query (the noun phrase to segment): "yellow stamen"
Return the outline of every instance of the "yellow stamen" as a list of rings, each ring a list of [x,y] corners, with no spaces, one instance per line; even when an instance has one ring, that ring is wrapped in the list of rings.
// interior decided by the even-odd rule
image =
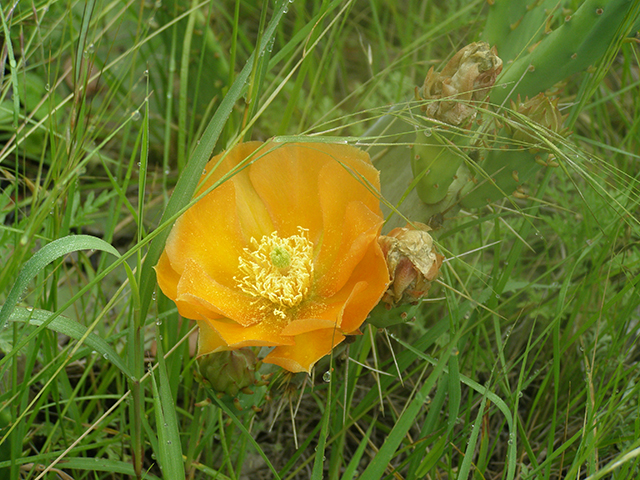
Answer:
[[[264,298],[273,304],[273,313],[283,318],[287,317],[283,309],[294,307],[303,301],[309,290],[313,272],[313,245],[304,235],[305,230],[299,226],[300,235],[295,235],[285,238],[279,237],[275,231],[269,236],[263,236],[259,243],[255,238],[251,239],[252,250],[245,248],[245,255],[239,257],[239,269],[244,276],[240,279],[236,279],[239,288],[244,292],[254,297]]]

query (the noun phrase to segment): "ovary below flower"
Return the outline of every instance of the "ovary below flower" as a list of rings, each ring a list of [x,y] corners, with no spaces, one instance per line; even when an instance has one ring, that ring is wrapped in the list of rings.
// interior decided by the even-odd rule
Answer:
[[[156,270],[159,284],[164,293],[175,301],[181,315],[198,321],[200,329],[199,354],[255,346],[275,347],[264,360],[294,372],[309,370],[348,335],[355,333],[386,290],[388,279],[386,263],[377,241],[382,223],[377,192],[379,188],[378,172],[372,167],[366,154],[353,147],[323,144],[283,144],[250,142],[211,159],[205,171],[211,174],[200,184],[198,192],[202,192],[239,166],[243,167],[190,208],[174,225]]]

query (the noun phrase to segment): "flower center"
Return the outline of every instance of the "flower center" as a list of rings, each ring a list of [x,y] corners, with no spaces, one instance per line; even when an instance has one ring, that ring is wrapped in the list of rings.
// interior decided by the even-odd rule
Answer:
[[[243,275],[241,279],[234,277],[242,291],[254,297],[267,299],[273,306],[273,312],[283,318],[287,317],[283,309],[294,307],[303,301],[309,290],[313,272],[313,245],[304,235],[305,229],[299,227],[300,235],[295,235],[285,238],[279,237],[275,231],[269,236],[263,236],[259,242],[253,237],[250,242],[254,249],[244,248],[245,254],[239,258],[239,269]]]

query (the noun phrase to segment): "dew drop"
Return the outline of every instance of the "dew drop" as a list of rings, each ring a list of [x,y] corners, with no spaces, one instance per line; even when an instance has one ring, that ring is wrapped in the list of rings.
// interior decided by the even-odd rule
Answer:
[[[95,51],[95,47],[94,47],[93,43],[92,43],[88,45],[88,47],[84,50],[83,55],[83,57],[86,58],[90,57]]]
[[[132,112],[131,116],[133,121],[138,121],[141,119],[141,115],[139,111],[137,110],[136,110]]]
[[[50,91],[50,85],[51,84],[47,83],[44,88],[45,88],[46,91]]]
[[[330,371],[326,371],[323,375],[323,380],[325,383],[329,383],[331,380],[331,373]]]

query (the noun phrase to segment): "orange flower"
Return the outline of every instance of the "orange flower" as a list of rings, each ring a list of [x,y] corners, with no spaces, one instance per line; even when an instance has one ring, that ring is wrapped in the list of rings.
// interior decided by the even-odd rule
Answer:
[[[198,321],[200,332],[198,354],[256,346],[275,347],[264,360],[293,372],[310,371],[315,363],[349,335],[355,333],[384,293],[388,283],[388,270],[377,239],[383,222],[378,200],[379,178],[366,153],[350,146],[313,143],[286,144],[249,142],[215,157],[207,164],[206,173],[213,171],[199,186],[199,194],[239,167],[238,171],[190,208],[174,225],[156,269],[158,282],[163,292],[175,301],[182,316]]]

